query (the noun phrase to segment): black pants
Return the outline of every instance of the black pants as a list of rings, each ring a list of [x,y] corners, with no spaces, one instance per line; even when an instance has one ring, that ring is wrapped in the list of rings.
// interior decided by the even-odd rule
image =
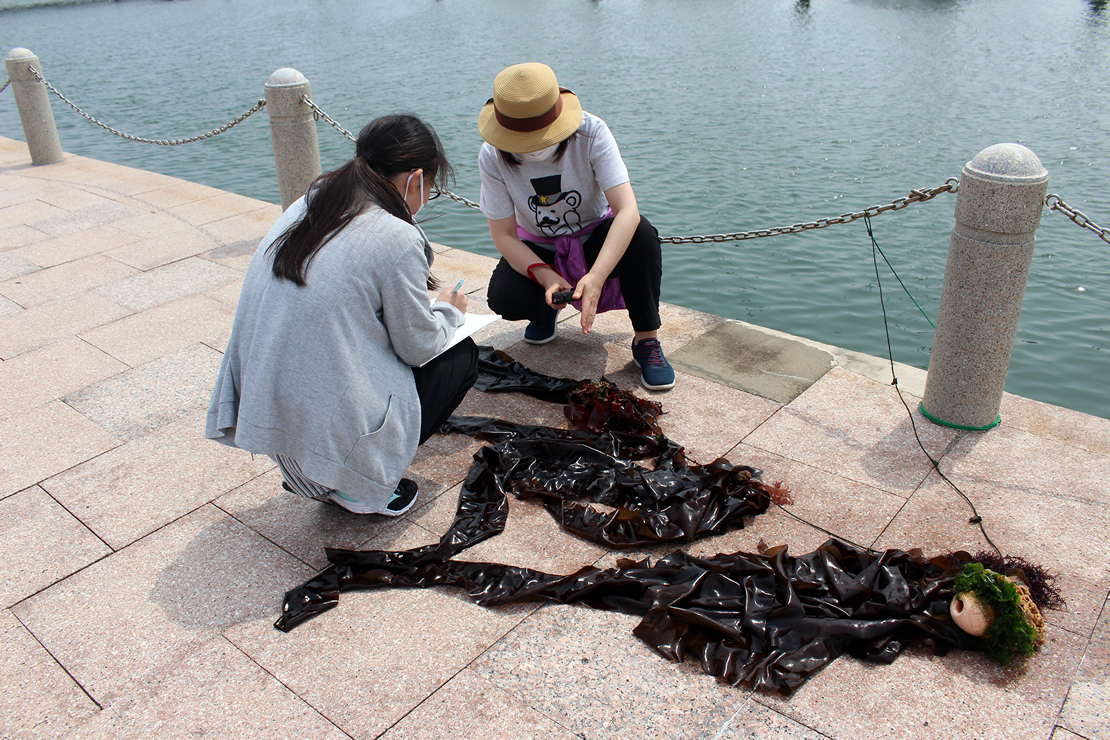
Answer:
[[[457,407],[475,382],[478,374],[478,349],[472,339],[468,337],[421,367],[412,368],[421,407],[421,421],[420,444],[422,444],[438,430]]]
[[[661,247],[657,231],[643,216],[625,252],[610,277],[619,277],[623,296],[633,328],[637,332],[655,331],[661,326],[658,309],[662,269],[661,264]],[[508,320],[542,321],[550,309],[546,302],[543,288],[529,278],[517,272],[503,257],[498,263],[491,277],[487,291],[489,307]],[[583,251],[588,265],[593,266],[613,222],[609,219],[594,230],[583,244]],[[526,242],[542,260],[549,264],[554,264],[554,251],[542,245]]]

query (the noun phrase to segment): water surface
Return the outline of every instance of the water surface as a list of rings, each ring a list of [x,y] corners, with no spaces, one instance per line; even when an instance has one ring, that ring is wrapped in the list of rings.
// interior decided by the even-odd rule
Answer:
[[[1104,2],[993,0],[833,0],[813,3],[745,0],[551,0],[545,3],[392,0],[296,2],[292,0],[132,1],[0,12],[0,46],[27,46],[41,58],[47,77],[78,104],[114,127],[149,138],[177,138],[200,133],[232,119],[262,96],[265,79],[278,67],[293,66],[312,80],[314,100],[351,131],[380,114],[410,109],[436,125],[458,170],[457,193],[478,199],[476,116],[501,68],[527,59],[547,62],[592,112],[608,121],[622,148],[642,210],[665,236],[743,231],[834,216],[942,184],[982,149],[1000,142],[1020,142],[1038,154],[1051,175],[1049,190],[1104,225],[1110,224],[1110,117],[1106,84],[1110,77],[1110,12]],[[869,241],[862,221],[803,234],[724,244],[665,246],[663,300],[884,357],[888,351]],[[1110,418],[1107,352],[1110,342],[1110,246],[1055,213],[1045,211],[1007,385],[1011,392]],[[79,118],[55,101],[55,118],[66,151],[165,173],[277,203],[278,198],[265,113],[212,140],[183,147],[153,147],[118,139]],[[876,238],[918,303],[936,318],[956,196],[944,196],[873,220]],[[927,368],[933,330],[888,272],[880,272],[896,360]],[[455,203],[439,201],[428,208],[430,236],[447,244],[493,256],[484,217]],[[349,158],[352,145],[322,122],[318,134],[325,170]],[[0,97],[0,135],[23,139],[9,91]]]

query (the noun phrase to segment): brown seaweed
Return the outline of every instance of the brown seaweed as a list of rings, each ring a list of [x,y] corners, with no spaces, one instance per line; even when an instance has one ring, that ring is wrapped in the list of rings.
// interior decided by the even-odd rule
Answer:
[[[762,483],[759,470],[719,459],[703,466],[687,461],[683,448],[658,432],[657,415],[599,383],[587,390],[579,381],[549,378],[528,370],[504,353],[485,352],[486,388],[520,390],[561,403],[577,388],[580,395],[569,400],[567,414],[588,430],[564,430],[476,417],[451,417],[444,430],[472,435],[489,443],[480,449],[462,487],[455,522],[438,543],[402,552],[326,550],[329,566],[307,582],[287,593],[276,627],[284,632],[337,605],[340,592],[388,587],[458,586],[478,604],[492,607],[524,601],[574,603],[641,616],[634,634],[672,661],[697,660],[705,672],[731,684],[789,694],[817,670],[845,652],[870,661],[891,662],[910,641],[928,639],[941,653],[952,647],[981,650],[979,641],[956,628],[948,615],[953,579],[970,556],[962,553],[926,560],[919,551],[871,553],[832,539],[813,552],[795,558],[783,545],[758,554],[740,552],[701,558],[676,551],[653,564],[622,559],[612,568],[585,567],[565,577],[516,566],[453,560],[459,552],[504,530],[508,512],[507,495],[540,499],[562,526],[580,536],[610,547],[691,540],[743,524],[743,517],[765,512],[772,496],[789,497],[785,487]],[[622,419],[614,425],[590,405],[601,403]]]

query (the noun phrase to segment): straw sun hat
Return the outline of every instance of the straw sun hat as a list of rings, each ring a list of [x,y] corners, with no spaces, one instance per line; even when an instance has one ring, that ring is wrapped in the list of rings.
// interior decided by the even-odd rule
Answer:
[[[581,124],[583,116],[580,102],[574,93],[559,86],[553,70],[542,63],[524,63],[509,67],[496,76],[494,84],[494,97],[489,100],[479,115],[479,130],[484,140],[500,150],[511,153],[533,152],[561,142],[575,132]]]

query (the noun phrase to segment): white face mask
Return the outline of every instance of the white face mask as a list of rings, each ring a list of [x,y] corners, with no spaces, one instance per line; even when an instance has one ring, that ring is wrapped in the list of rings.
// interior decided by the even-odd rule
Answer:
[[[552,160],[559,145],[556,144],[534,152],[519,153],[515,156],[523,162],[547,162]]]
[[[421,170],[419,177],[418,195],[420,199],[420,204],[418,208],[410,214],[415,218],[416,216],[427,202],[424,198],[424,186],[423,171]],[[409,185],[415,173],[411,173],[406,181],[405,192],[408,192]]]

